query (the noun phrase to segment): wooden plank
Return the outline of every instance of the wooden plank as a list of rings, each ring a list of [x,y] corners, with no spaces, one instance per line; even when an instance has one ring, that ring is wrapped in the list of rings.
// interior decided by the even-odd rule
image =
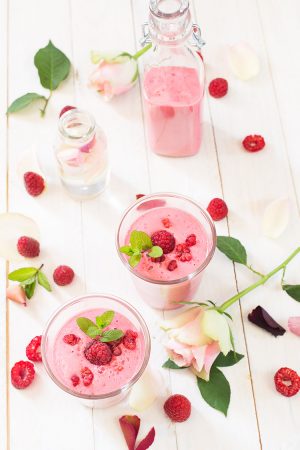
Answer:
[[[71,76],[58,91],[54,93],[45,118],[41,120],[37,107],[33,107],[26,111],[9,117],[9,168],[9,203],[11,211],[17,211],[28,215],[36,221],[41,231],[41,254],[35,264],[45,263],[45,271],[50,280],[55,267],[60,264],[70,264],[77,274],[76,280],[70,287],[59,288],[52,283],[53,294],[39,289],[26,310],[15,304],[10,304],[10,355],[9,366],[20,360],[25,358],[25,347],[32,337],[41,333],[50,315],[54,310],[72,297],[84,292],[84,267],[80,204],[72,200],[65,194],[56,178],[50,175],[50,164],[59,111],[64,105],[74,102],[73,80]],[[10,387],[9,391],[10,413],[10,450],[46,450],[57,448],[61,450],[80,449],[93,450],[92,412],[57,388],[49,378],[40,364],[36,364],[37,376],[32,386],[23,392]],[[43,2],[10,0],[9,23],[9,102],[28,91],[44,92],[39,83],[36,69],[33,64],[33,56],[36,51],[47,44],[49,39],[71,57],[71,38],[69,8],[67,2],[53,1],[50,7]],[[47,191],[35,199],[26,194],[16,170],[19,157],[35,143],[39,156],[47,168]],[[11,264],[10,269],[17,267]]]
[[[246,1],[241,4],[235,1],[227,1],[226,5],[212,0],[208,9],[205,2],[197,2],[196,7],[208,43],[206,54],[208,81],[218,76],[223,76],[228,79],[230,87],[228,96],[221,100],[209,99],[222,175],[225,197],[230,209],[229,224],[231,234],[241,239],[249,251],[249,260],[259,271],[266,272],[283,259],[299,244],[299,220],[297,213],[296,201],[284,145],[268,60],[255,2]],[[284,337],[277,340],[250,324],[246,318],[249,311],[261,303],[279,322],[286,326],[288,315],[299,315],[299,306],[279,290],[278,281],[256,291],[241,301],[241,305],[248,348],[262,445],[264,449],[278,449],[299,446],[298,429],[296,418],[299,414],[299,404],[295,398],[288,400],[276,393],[273,382],[273,376],[277,369],[283,366],[297,368],[298,358],[297,353],[298,343],[296,337],[287,333]],[[261,70],[258,77],[247,83],[235,79],[228,69],[225,56],[226,47],[237,41],[245,41],[251,43],[261,60]],[[273,241],[262,236],[261,224],[263,212],[269,202],[282,196],[290,198],[292,220],[286,232],[280,239]],[[249,154],[242,150],[241,141],[245,135],[257,133],[265,136],[267,143],[266,149],[259,154]],[[243,268],[237,266],[238,287],[241,289],[256,279]],[[296,261],[288,271],[292,282],[296,267]],[[279,28],[275,27],[267,32],[269,36],[277,33]],[[237,305],[231,308],[230,313],[238,309]]]

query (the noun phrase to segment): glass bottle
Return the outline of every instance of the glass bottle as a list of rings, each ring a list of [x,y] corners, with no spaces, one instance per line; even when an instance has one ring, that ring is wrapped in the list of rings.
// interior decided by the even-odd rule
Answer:
[[[80,200],[88,199],[96,196],[104,191],[109,179],[109,169],[106,138],[103,132],[90,114],[80,109],[74,108],[64,113],[60,118],[58,128],[59,132],[57,141],[55,147],[55,153],[59,168],[59,174],[63,185],[70,195]]]
[[[143,74],[142,85],[146,132],[149,145],[154,152],[161,155],[179,157],[195,155],[200,149],[202,133],[201,126],[201,118],[204,89],[204,65],[200,53],[194,50],[190,41],[192,35],[199,50],[204,43],[201,38],[199,27],[191,23],[191,17],[188,0],[150,0],[150,10],[148,27],[149,35],[144,31],[145,38],[143,42],[152,42],[152,49],[146,53]]]

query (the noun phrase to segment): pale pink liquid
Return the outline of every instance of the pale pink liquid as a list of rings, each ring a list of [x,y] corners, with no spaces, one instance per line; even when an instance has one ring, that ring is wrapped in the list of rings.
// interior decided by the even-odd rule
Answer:
[[[160,67],[153,67],[145,74],[144,81],[144,102],[146,126],[147,134],[150,146],[153,151],[164,156],[175,156],[180,157],[193,155],[197,153],[200,147],[202,134],[201,127],[201,116],[203,92],[203,88],[200,84],[198,73],[195,69],[186,67],[169,66],[162,66]]]
[[[88,395],[98,395],[107,394],[123,387],[134,377],[141,367],[143,362],[145,353],[143,336],[139,333],[136,343],[136,349],[132,350],[125,348],[122,343],[120,347],[123,353],[119,356],[114,356],[109,364],[100,366],[92,364],[84,357],[84,350],[87,344],[91,342],[90,338],[80,330],[76,322],[76,318],[81,316],[89,318],[95,322],[95,317],[102,314],[104,310],[99,308],[94,310],[84,311],[69,320],[61,329],[58,333],[48,358],[52,370],[57,379],[66,387],[78,393]],[[80,372],[83,367],[87,367],[92,371],[94,378],[92,384],[88,386],[84,386],[80,378],[80,384],[73,388],[71,378],[74,374],[80,377]],[[124,332],[128,329],[137,331],[131,322],[124,316],[116,312],[113,320],[111,324],[108,328],[118,328],[123,330]],[[62,338],[67,334],[74,334],[80,338],[79,343],[74,346],[65,343]]]

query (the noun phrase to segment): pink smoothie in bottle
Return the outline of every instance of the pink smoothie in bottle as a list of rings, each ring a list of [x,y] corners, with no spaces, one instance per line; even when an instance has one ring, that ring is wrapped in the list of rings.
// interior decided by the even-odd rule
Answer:
[[[143,253],[140,263],[134,269],[138,274],[151,280],[166,281],[166,282],[183,278],[196,271],[202,265],[211,249],[211,243],[204,228],[196,218],[192,214],[176,208],[170,207],[160,207],[162,208],[153,209],[140,216],[132,225],[127,236],[127,243],[129,243],[130,234],[133,230],[144,231],[151,237],[157,232],[163,230],[164,234],[169,232],[174,238],[174,243],[170,252],[164,254],[162,258],[158,258],[158,262],[148,256],[147,252]],[[173,290],[174,299],[179,295],[183,295],[182,286],[184,291],[189,283],[178,287],[177,292]]]
[[[91,319],[94,323],[96,317],[102,314],[105,310],[99,308],[94,310],[83,311],[70,319],[65,324],[58,332],[53,345],[53,349],[47,351],[47,358],[50,365],[55,376],[64,386],[77,394],[90,395],[101,395],[111,393],[125,386],[137,373],[143,364],[145,349],[143,336],[140,334],[128,318],[115,311],[114,319],[106,330],[115,328],[120,329],[125,332],[128,330],[134,334],[134,344],[129,345],[123,340],[114,348],[113,343],[107,344],[112,352],[110,363],[100,364],[93,364],[86,358],[85,353],[88,346],[95,342],[78,327],[76,320],[79,317],[85,317]],[[77,339],[67,338],[64,336],[74,335]],[[91,372],[92,373],[92,380],[89,384],[89,378]]]
[[[175,156],[180,157],[193,155],[197,153],[200,147],[201,141],[201,116],[203,92],[203,88],[200,84],[198,72],[194,68],[175,66],[161,66],[159,67],[153,67],[145,73],[143,86],[144,90],[143,94],[147,135],[151,149],[158,154],[166,156]]]

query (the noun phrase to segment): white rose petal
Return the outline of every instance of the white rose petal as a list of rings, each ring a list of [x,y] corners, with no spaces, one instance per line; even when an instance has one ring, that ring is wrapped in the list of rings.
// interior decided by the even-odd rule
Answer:
[[[228,49],[228,62],[231,69],[234,75],[238,78],[242,80],[248,80],[258,75],[260,69],[260,65],[258,57],[251,47],[245,43],[239,43],[232,46]]]
[[[159,392],[158,391],[158,386],[160,386],[161,382],[160,380],[157,380],[157,376],[155,376],[149,368],[148,368],[141,377],[134,385],[131,390],[129,397],[129,406],[139,412],[144,410],[151,406],[157,397]]]
[[[285,230],[289,222],[290,216],[290,207],[288,198],[280,198],[270,203],[266,208],[264,212],[262,224],[263,234],[267,237],[274,239],[278,238]]]

